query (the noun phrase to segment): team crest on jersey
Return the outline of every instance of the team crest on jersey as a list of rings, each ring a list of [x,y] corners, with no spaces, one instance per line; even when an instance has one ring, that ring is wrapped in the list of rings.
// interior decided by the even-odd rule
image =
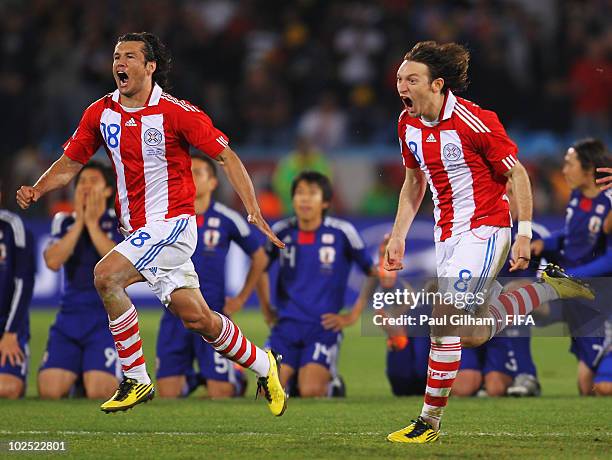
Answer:
[[[595,213],[598,214],[604,214],[605,208],[606,207],[602,204],[598,204],[595,208]]]
[[[591,233],[598,234],[600,231],[602,226],[602,222],[601,218],[596,216],[592,216],[590,219],[588,224],[588,228]]]
[[[208,220],[208,226],[212,228],[219,228],[220,226],[220,219],[216,217],[210,217]]]
[[[569,203],[569,206],[575,207],[576,206],[578,202],[577,198],[573,198]]]
[[[211,229],[204,231],[203,237],[203,241],[208,250],[209,249],[216,247],[218,245],[220,238],[220,232],[216,230],[209,230]]]
[[[324,265],[328,266],[333,264],[335,260],[336,251],[334,247],[326,246],[325,247],[321,247],[319,250],[319,254],[320,262]]]
[[[111,229],[113,227],[113,223],[109,221],[106,221],[101,224],[102,229]]]
[[[463,153],[460,147],[453,143],[449,143],[444,146],[443,150],[443,154],[446,159],[450,161],[456,161],[463,157]]]
[[[157,146],[162,142],[163,138],[163,134],[158,130],[154,128],[149,128],[144,132],[143,136],[145,144],[149,146]]]
[[[333,244],[335,239],[334,240],[334,235],[330,233],[324,233],[323,235],[322,233],[321,242],[324,244]]]

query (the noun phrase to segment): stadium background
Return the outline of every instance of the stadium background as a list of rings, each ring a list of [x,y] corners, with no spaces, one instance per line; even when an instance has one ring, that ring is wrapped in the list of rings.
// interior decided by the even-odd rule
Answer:
[[[61,152],[61,144],[72,134],[85,107],[114,88],[111,72],[111,54],[117,36],[127,31],[149,30],[161,36],[174,56],[170,93],[201,106],[226,134],[252,174],[265,213],[272,221],[287,213],[287,187],[295,164],[306,155],[314,167],[332,175],[335,189],[333,212],[356,223],[374,250],[384,229],[390,228],[403,176],[396,131],[401,104],[395,90],[395,72],[405,52],[418,40],[458,41],[471,50],[470,88],[461,95],[497,112],[520,149],[519,157],[528,168],[535,194],[535,220],[555,229],[561,225],[568,191],[559,169],[565,149],[578,137],[602,136],[610,146],[610,109],[612,105],[612,19],[610,1],[515,0],[411,1],[272,0],[150,1],[6,0],[0,2],[0,103],[3,111],[0,162],[3,207],[17,211],[14,195],[19,185],[33,183]],[[470,429],[492,431],[499,421],[510,431],[518,429],[512,413],[522,413],[518,422],[522,429],[534,424],[536,432],[521,440],[520,453],[557,455],[555,440],[545,429],[551,423],[561,436],[575,429],[563,416],[569,412],[610,427],[610,412],[604,404],[576,401],[575,362],[562,338],[537,342],[535,356],[548,400],[535,402],[489,403],[487,413],[480,412],[477,401],[453,401],[447,426],[470,444]],[[381,454],[379,443],[385,432],[407,417],[403,412],[371,427],[397,408],[384,379],[384,341],[373,338],[359,338],[359,330],[352,327],[343,348],[341,368],[347,378],[351,402],[316,407],[291,401],[297,414],[289,424],[287,437],[296,447],[305,427],[321,442],[308,453],[327,457],[337,447],[339,455],[357,455],[317,424],[306,420],[326,416],[335,429],[362,433],[357,444],[363,456]],[[58,277],[45,269],[40,257],[54,212],[70,209],[72,187],[50,194],[28,211],[18,211],[37,235],[39,259],[36,292],[32,312],[32,359],[28,395],[35,395],[35,374],[54,312],[46,307],[57,307]],[[412,269],[431,270],[431,201],[426,199],[411,237],[419,256],[412,259]],[[203,429],[181,417],[202,415],[180,402],[174,407],[157,400],[160,412],[141,420],[156,429],[165,417],[176,420],[175,432]],[[43,419],[56,413],[52,403],[27,403],[31,416],[19,418],[19,406],[4,406],[15,429],[47,426]],[[252,415],[249,401],[239,406],[214,404],[214,412],[239,426]],[[158,310],[143,312],[144,353],[152,360]],[[50,426],[59,429],[81,428],[80,417],[92,407],[63,406],[64,416]],[[259,343],[266,335],[257,313],[244,313],[237,319]],[[585,429],[572,435],[574,452],[601,454]],[[503,444],[501,439],[483,434],[468,452],[476,455]],[[113,425],[99,425],[101,440],[114,439],[113,428],[134,431],[135,427],[116,420]],[[216,427],[217,454],[238,453],[219,446],[236,440]],[[220,201],[238,207],[237,199],[225,181],[217,194]],[[232,256],[230,290],[244,270],[239,254]],[[253,430],[275,434],[279,445],[287,428],[264,423]],[[129,446],[145,454],[155,438],[145,434]],[[158,304],[144,289],[136,288],[138,306]],[[176,453],[171,441],[157,452]],[[105,445],[89,443],[92,457]],[[246,446],[254,439],[248,434],[238,438]],[[350,412],[368,401],[368,409]],[[299,458],[307,453],[284,450]],[[263,445],[255,457],[271,450]],[[607,442],[611,433],[598,433]],[[188,438],[190,449],[199,444]]]
[[[0,102],[5,109],[0,156],[4,206],[16,210],[14,192],[22,184],[32,184],[60,153],[62,143],[72,134],[85,107],[115,86],[110,71],[112,48],[118,35],[127,31],[152,30],[164,40],[174,56],[170,93],[201,106],[229,138],[252,174],[265,215],[273,220],[289,212],[288,185],[301,163],[332,175],[335,191],[333,213],[353,220],[361,230],[392,220],[403,175],[396,134],[396,119],[402,107],[395,90],[395,74],[405,52],[418,40],[458,41],[468,46],[472,54],[469,76],[471,84],[463,96],[497,112],[520,149],[520,158],[528,168],[534,189],[536,221],[559,227],[569,191],[559,170],[564,151],[573,140],[589,135],[610,139],[610,108],[612,104],[612,32],[609,1],[506,0],[502,1],[333,1],[300,0],[295,2],[246,0],[93,2],[48,0],[9,1],[0,4]],[[56,211],[70,209],[72,187],[51,194],[23,214],[36,234],[40,254],[50,227],[50,218]],[[39,257],[35,305],[57,305],[59,277],[48,271]],[[241,255],[233,254],[229,268],[234,275],[228,280],[231,293],[243,274]],[[222,202],[242,208],[225,180],[217,195]],[[134,289],[140,303],[156,304],[145,288]],[[426,200],[419,215],[427,222],[431,220],[431,200]],[[432,239],[426,225],[414,236],[423,243]],[[423,267],[432,270],[427,258],[418,258]],[[375,247],[380,237],[374,236],[367,243]],[[105,153],[97,156],[107,162]]]

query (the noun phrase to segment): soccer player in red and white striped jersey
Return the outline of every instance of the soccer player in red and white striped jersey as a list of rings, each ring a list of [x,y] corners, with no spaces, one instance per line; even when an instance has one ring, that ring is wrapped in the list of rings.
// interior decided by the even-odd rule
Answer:
[[[170,57],[163,43],[154,35],[146,32],[126,34],[119,38],[114,50],[112,69],[117,89],[87,107],[77,130],[64,146],[64,154],[41,177],[33,187],[24,186],[17,192],[17,201],[23,209],[46,193],[67,184],[98,149],[103,146],[116,172],[117,194],[115,205],[122,232],[127,238],[106,255],[94,269],[96,288],[103,301],[124,373],[124,379],[115,395],[100,407],[105,413],[125,410],[152,398],[154,389],[146,369],[136,311],[125,291],[126,286],[146,280],[161,301],[179,317],[187,328],[199,334],[225,357],[255,371],[273,415],[282,415],[286,406],[286,397],[277,375],[277,356],[253,345],[230,319],[210,310],[199,290],[198,278],[190,258],[197,244],[197,231],[194,213],[195,189],[191,173],[190,144],[221,163],[230,181],[246,207],[250,221],[280,247],[284,247],[262,217],[250,178],[239,158],[229,146],[228,137],[216,128],[203,111],[187,101],[179,100],[165,92]]]
[[[397,74],[397,90],[406,108],[399,117],[398,133],[406,176],[400,195],[397,215],[385,256],[385,270],[401,270],[404,256],[406,236],[423,198],[427,182],[433,195],[438,284],[442,294],[484,294],[484,303],[459,306],[458,302],[435,305],[432,315],[448,325],[431,327],[431,344],[425,400],[421,414],[411,425],[388,435],[391,442],[426,443],[438,440],[440,420],[460,364],[462,346],[474,347],[483,344],[506,326],[508,317],[528,314],[541,303],[561,297],[583,296],[592,298],[592,292],[554,268],[544,272],[544,283],[534,283],[500,296],[501,286],[495,279],[508,254],[511,242],[510,229],[512,225],[505,182],[510,178],[518,206],[518,235],[511,251],[511,271],[528,268],[530,254],[532,199],[529,177],[517,157],[517,147],[508,137],[496,114],[454,94],[466,87],[469,53],[464,47],[453,43],[440,45],[432,41],[418,43],[406,54]],[[481,320],[478,325],[469,324],[457,315],[460,310],[465,315],[472,315]],[[452,325],[452,315],[464,324]]]

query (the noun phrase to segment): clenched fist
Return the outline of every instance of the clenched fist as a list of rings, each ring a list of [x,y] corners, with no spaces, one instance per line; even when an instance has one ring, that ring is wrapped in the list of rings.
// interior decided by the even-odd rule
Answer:
[[[27,209],[32,203],[38,201],[41,195],[40,192],[31,186],[22,186],[17,192],[16,197],[18,205],[23,209]]]

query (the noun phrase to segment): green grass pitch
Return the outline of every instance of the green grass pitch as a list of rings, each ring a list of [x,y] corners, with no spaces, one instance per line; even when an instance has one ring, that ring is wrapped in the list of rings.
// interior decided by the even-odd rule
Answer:
[[[391,395],[384,373],[385,342],[380,338],[361,337],[358,325],[347,331],[340,357],[340,370],[347,383],[348,397],[342,400],[290,400],[287,412],[280,419],[271,416],[262,400],[254,401],[254,379],[250,381],[246,398],[227,401],[209,401],[195,396],[179,401],[156,400],[126,413],[107,415],[98,410],[99,402],[83,400],[42,401],[36,400],[36,370],[42,356],[49,327],[55,314],[51,311],[32,311],[31,366],[27,399],[19,401],[0,401],[0,458],[40,457],[41,453],[9,454],[6,450],[8,440],[58,440],[67,442],[67,452],[60,454],[66,458],[284,458],[476,458],[612,458],[612,399],[578,397],[575,382],[576,361],[568,352],[568,338],[539,338],[534,340],[533,349],[543,388],[543,397],[530,399],[473,399],[451,398],[442,426],[443,435],[438,443],[431,445],[395,445],[384,440],[387,433],[404,426],[421,411],[422,397],[396,398]],[[150,369],[153,373],[155,338],[160,311],[144,311],[140,312],[141,330]],[[238,315],[236,319],[248,336],[259,344],[263,343],[267,331],[258,313],[249,312]]]

